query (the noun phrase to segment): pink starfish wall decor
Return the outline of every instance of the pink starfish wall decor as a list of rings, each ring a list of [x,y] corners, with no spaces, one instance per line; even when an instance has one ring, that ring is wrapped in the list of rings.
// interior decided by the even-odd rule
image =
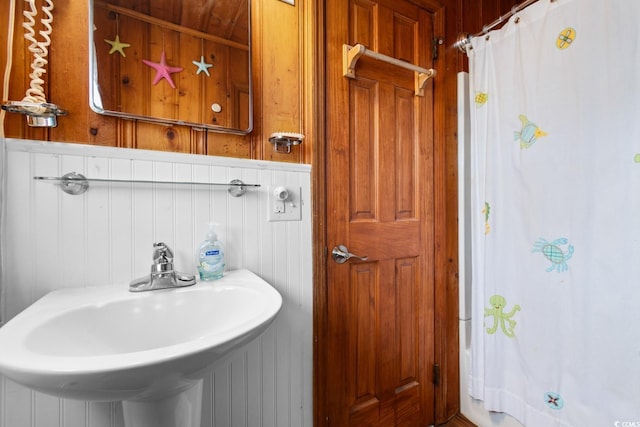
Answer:
[[[172,67],[167,65],[165,52],[163,49],[161,56],[160,62],[158,63],[142,59],[143,63],[155,69],[156,71],[156,75],[153,81],[153,85],[156,85],[163,78],[167,80],[171,87],[175,89],[175,85],[170,75],[170,74],[180,72],[184,69],[180,67]]]

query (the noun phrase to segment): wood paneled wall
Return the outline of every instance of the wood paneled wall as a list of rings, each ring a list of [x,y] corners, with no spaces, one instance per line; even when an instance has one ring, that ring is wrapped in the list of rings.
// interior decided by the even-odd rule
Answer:
[[[98,115],[89,108],[88,35],[88,0],[55,0],[52,41],[49,51],[49,63],[44,77],[47,100],[68,111],[68,116],[58,118],[58,127],[47,129],[28,127],[23,116],[7,113],[5,123],[6,136],[10,137],[123,147],[302,163],[311,163],[311,150],[313,138],[309,130],[312,125],[312,116],[305,113],[313,101],[305,97],[312,92],[303,87],[311,82],[313,44],[305,39],[310,34],[302,22],[313,22],[307,2],[298,1],[295,6],[276,0],[252,0],[253,98],[254,129],[248,136],[232,135],[194,129],[184,126],[161,125]],[[31,58],[22,28],[24,2],[16,0],[16,25],[14,33],[13,62],[8,100],[21,101],[29,84],[28,76]],[[276,154],[268,140],[269,135],[277,131],[303,132],[307,137],[304,144],[294,147],[291,154]],[[9,7],[10,2],[3,2],[0,8],[0,69],[3,75],[7,59],[6,48]],[[36,0],[39,9],[45,2]]]
[[[56,0],[54,15],[54,29],[47,70],[45,77],[48,100],[67,110],[69,115],[59,119],[57,127],[52,129],[29,128],[21,115],[7,114],[5,126],[6,135],[11,137],[181,152],[306,163],[312,163],[318,101],[314,98],[315,88],[315,40],[322,31],[313,27],[317,20],[314,2],[297,1],[295,7],[276,0],[252,0],[252,28],[254,107],[254,131],[249,135],[243,136],[206,132],[183,126],[165,126],[98,115],[90,110],[88,88],[88,1]],[[461,31],[473,33],[511,9],[518,0],[443,0],[448,7],[446,43],[450,45]],[[16,27],[14,33],[13,62],[8,100],[21,100],[29,83],[28,75],[31,58],[21,25],[24,2],[16,1]],[[305,133],[305,144],[294,148],[291,155],[274,153],[268,138],[271,133],[280,130]],[[7,58],[6,39],[10,2],[4,2],[0,9],[0,40],[4,41],[0,47],[0,71],[4,71]],[[445,107],[451,122],[455,123],[455,97],[448,97]],[[466,58],[460,54],[453,67],[447,70],[453,73],[466,69]],[[36,0],[39,8],[43,0]]]

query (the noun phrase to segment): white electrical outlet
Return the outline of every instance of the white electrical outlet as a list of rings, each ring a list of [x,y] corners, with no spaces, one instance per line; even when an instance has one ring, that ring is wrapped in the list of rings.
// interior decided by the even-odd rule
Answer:
[[[267,204],[268,206],[268,221],[297,221],[301,220],[301,206],[302,202],[301,197],[301,187],[281,186],[273,186],[267,188],[267,193],[269,201]]]

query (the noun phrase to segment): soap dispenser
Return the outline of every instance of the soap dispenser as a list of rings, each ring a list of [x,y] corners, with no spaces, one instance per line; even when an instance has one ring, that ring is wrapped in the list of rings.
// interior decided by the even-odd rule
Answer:
[[[200,280],[209,281],[218,279],[222,277],[225,269],[225,263],[223,247],[217,236],[215,223],[211,222],[204,240],[199,247],[198,252],[198,268]]]

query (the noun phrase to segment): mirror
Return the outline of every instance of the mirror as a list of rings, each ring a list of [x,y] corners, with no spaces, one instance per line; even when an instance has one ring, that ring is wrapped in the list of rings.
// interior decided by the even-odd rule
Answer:
[[[250,0],[91,0],[90,9],[90,106],[96,113],[138,120],[185,125],[230,133],[245,134],[252,130],[251,57],[250,42]]]

